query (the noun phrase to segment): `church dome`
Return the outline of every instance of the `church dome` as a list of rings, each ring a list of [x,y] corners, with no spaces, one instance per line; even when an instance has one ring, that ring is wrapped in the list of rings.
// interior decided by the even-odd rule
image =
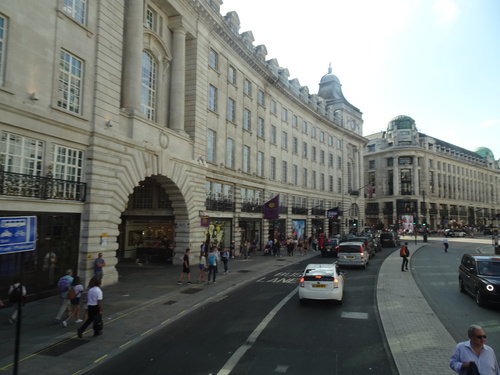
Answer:
[[[328,74],[324,75],[321,79],[320,81],[320,85],[332,82],[334,82],[338,84],[340,84],[340,79],[339,81],[338,77],[333,74],[332,75],[332,70],[331,65],[328,70]]]
[[[401,115],[394,117],[388,124],[388,131],[398,130],[405,129],[415,129],[415,120],[408,116],[402,115]]]
[[[474,152],[478,154],[483,158],[490,157],[493,159],[494,159],[494,155],[492,151],[488,148],[484,147],[478,147]]]

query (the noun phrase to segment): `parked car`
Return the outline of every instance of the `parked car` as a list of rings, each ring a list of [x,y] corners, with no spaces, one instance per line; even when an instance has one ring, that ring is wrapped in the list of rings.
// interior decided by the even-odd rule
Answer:
[[[486,255],[464,254],[459,265],[459,288],[461,292],[469,294],[475,298],[476,302],[480,306],[484,306],[491,302],[500,302],[500,255]]]
[[[385,233],[381,233],[380,235],[380,239],[382,247],[395,247],[399,246],[399,239],[397,235],[393,232],[389,232]]]
[[[324,240],[323,245],[320,249],[321,253],[323,257],[331,256],[333,257],[337,257],[337,249],[339,242],[340,241],[336,238],[329,238]]]
[[[306,300],[312,299],[317,300],[325,300],[336,301],[341,305],[343,300],[344,280],[344,272],[340,270],[339,265],[335,263],[333,264],[308,264],[299,282],[298,290],[299,300],[302,304]]]
[[[364,242],[344,242],[339,244],[338,255],[338,264],[341,266],[360,266],[364,269],[369,264],[370,256]]]

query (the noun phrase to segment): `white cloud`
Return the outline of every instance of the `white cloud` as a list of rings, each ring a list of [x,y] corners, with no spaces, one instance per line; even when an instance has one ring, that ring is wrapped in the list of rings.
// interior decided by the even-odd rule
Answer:
[[[436,15],[436,20],[438,24],[447,23],[453,21],[456,17],[458,9],[457,5],[451,0],[437,0],[433,8]]]
[[[480,127],[489,128],[497,126],[500,126],[500,119],[489,119],[491,120],[486,120],[481,122],[479,125]]]

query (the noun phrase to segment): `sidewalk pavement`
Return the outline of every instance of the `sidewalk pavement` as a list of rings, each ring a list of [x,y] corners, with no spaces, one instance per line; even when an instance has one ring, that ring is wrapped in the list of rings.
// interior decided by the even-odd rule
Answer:
[[[91,326],[82,339],[77,339],[76,330],[81,324],[69,323],[67,329],[52,322],[61,304],[59,297],[53,297],[28,303],[23,311],[22,330],[17,374],[83,374],[95,367],[102,361],[119,353],[129,346],[152,334],[186,314],[207,304],[223,298],[226,294],[271,272],[296,263],[306,258],[316,258],[319,253],[310,251],[305,257],[299,256],[277,258],[260,254],[254,259],[230,259],[229,274],[225,275],[219,270],[216,284],[197,284],[198,271],[197,262],[192,261],[192,284],[176,285],[181,270],[180,266],[150,264],[140,267],[134,263],[117,265],[120,277],[118,284],[107,286],[103,282],[104,304],[104,335],[93,338]],[[442,374],[451,372],[447,364],[449,356],[456,344],[429,307],[412,278],[411,272],[401,272],[398,249],[383,262],[378,278],[377,297],[382,323],[393,355],[400,374]],[[0,373],[14,373],[15,328],[6,321],[12,308],[0,309]],[[411,246],[412,254],[421,246]]]

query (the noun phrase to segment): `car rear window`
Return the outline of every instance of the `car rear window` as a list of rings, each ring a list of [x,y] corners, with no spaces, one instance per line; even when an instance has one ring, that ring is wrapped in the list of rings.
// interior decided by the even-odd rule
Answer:
[[[360,253],[361,251],[360,246],[354,245],[341,245],[339,251],[339,253]]]

